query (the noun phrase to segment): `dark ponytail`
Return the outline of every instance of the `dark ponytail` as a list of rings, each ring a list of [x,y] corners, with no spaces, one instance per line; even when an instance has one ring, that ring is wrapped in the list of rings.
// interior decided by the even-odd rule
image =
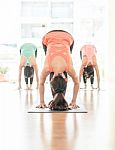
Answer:
[[[53,97],[55,97],[53,96],[57,93],[63,93],[65,95],[66,90],[67,86],[67,82],[60,74],[57,76],[52,80],[54,73],[52,73],[54,72],[50,73],[50,85]],[[65,77],[67,80],[67,74],[68,73],[64,72]]]
[[[50,101],[48,105],[49,109],[54,110],[62,111],[67,110],[68,110],[68,104],[64,97],[65,96],[61,93],[57,93],[56,98],[55,98],[51,101]]]
[[[50,100],[49,107],[51,110],[67,110],[68,108],[68,103],[66,101],[64,96],[65,96],[67,86],[67,82],[60,74],[52,79],[54,74],[55,73],[51,73],[50,76],[50,82],[51,80],[50,84],[53,97],[53,99],[51,102]],[[67,74],[68,73],[64,72],[65,77],[67,78]]]

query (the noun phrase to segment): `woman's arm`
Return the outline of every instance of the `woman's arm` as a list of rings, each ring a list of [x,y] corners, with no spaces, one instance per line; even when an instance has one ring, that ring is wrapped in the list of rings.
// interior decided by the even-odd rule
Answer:
[[[84,57],[83,55],[82,62],[79,73],[79,82],[81,82],[81,78],[83,74],[84,68],[86,66],[87,62],[87,56],[85,55]]]
[[[95,69],[97,78],[97,88],[100,89],[100,77],[99,68],[97,62],[96,56],[93,56],[93,65]]]
[[[19,83],[18,89],[21,89],[21,78],[22,70],[22,66],[20,64],[19,68],[19,72],[18,81],[18,85]]]
[[[70,104],[71,107],[72,105],[72,108],[77,108],[78,106],[76,104],[76,99],[78,94],[79,88],[78,76],[77,76],[75,71],[73,67],[72,66],[68,73],[69,75],[72,79],[74,84],[73,91],[73,95],[72,100]]]
[[[46,78],[49,74],[49,72],[48,72],[44,69],[43,69],[40,76],[40,81],[39,88],[40,100],[40,104],[36,107],[38,108],[42,108],[46,107],[45,101],[44,98],[45,87],[44,84],[46,80]]]
[[[100,89],[100,75],[98,66],[97,63],[94,67],[96,72],[97,80],[97,88]]]
[[[19,84],[18,89],[21,89],[21,81],[22,69],[24,66],[26,59],[25,61],[25,57],[21,56],[20,61],[19,69],[18,82]]]

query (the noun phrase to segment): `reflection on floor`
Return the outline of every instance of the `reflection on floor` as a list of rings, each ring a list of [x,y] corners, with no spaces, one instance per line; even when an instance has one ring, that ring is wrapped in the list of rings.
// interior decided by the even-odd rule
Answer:
[[[37,90],[35,89],[31,91],[21,90],[16,90],[15,84],[0,83],[0,114],[2,119],[1,124],[2,122],[2,128],[0,124],[0,130],[2,134],[0,135],[2,142],[2,148],[0,147],[1,150],[33,150],[77,150],[115,150],[115,110],[114,87],[111,87],[111,90],[108,89],[104,91],[98,91],[96,90],[92,91],[88,90],[86,91],[80,90],[77,100],[79,105],[83,105],[88,111],[88,113],[78,114],[74,113],[70,114],[68,113],[42,114],[36,113],[38,114],[33,114],[27,113],[28,109],[38,104],[39,95]],[[49,89],[46,84],[46,104],[51,98]],[[67,99],[70,100],[72,92],[71,85],[68,89]]]

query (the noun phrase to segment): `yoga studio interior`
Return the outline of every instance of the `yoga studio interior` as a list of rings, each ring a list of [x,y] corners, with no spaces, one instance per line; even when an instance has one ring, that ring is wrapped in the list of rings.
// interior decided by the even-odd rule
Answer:
[[[115,93],[115,51],[115,0],[1,0],[0,3],[0,121],[0,149],[3,150],[115,150]],[[40,76],[44,63],[45,55],[42,43],[42,39],[45,34],[52,30],[64,30],[68,32],[73,36],[74,40],[73,50],[71,56],[76,73],[79,77],[80,67],[82,62],[80,58],[80,51],[81,47],[87,44],[93,44],[96,48],[97,53],[96,53],[100,76],[100,89],[90,89],[90,80],[87,81],[88,88],[83,90],[84,82],[81,80],[76,102],[80,107],[71,111],[51,111],[44,109],[36,108],[40,102],[40,98],[39,89],[36,89],[36,77],[34,77],[32,88],[31,90],[27,90],[24,78],[24,71],[22,68],[22,89],[18,89],[18,80],[20,57],[20,48],[23,43],[34,43],[37,47],[37,55],[36,62],[38,66],[38,76]],[[47,105],[52,100],[52,96],[50,86],[49,78],[48,76],[44,85],[45,89],[44,98]],[[73,82],[69,75],[66,94],[65,96],[68,103],[71,101],[73,90]],[[97,87],[97,77],[94,71],[94,87]],[[43,112],[38,111],[43,109]]]

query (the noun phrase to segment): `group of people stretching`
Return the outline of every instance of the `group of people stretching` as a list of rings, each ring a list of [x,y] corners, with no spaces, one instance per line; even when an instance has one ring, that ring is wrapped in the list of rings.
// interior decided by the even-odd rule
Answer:
[[[63,30],[53,30],[44,35],[44,36],[42,40],[43,48],[45,52],[46,58],[45,56],[44,66],[41,73],[40,77],[40,81],[38,75],[38,67],[36,61],[37,53],[37,49],[33,44],[29,43],[25,43],[20,49],[21,58],[19,68],[19,90],[21,87],[21,79],[22,69],[24,66],[24,75],[27,89],[31,89],[33,80],[34,72],[36,73],[37,88],[39,88],[40,100],[40,104],[36,107],[39,108],[44,108],[48,107],[52,110],[66,110],[70,108],[73,109],[80,107],[76,104],[76,101],[79,89],[79,82],[81,82],[81,78],[83,75],[83,80],[86,88],[87,84],[87,80],[89,77],[91,82],[91,86],[93,89],[94,77],[94,69],[95,69],[97,77],[97,87],[99,90],[100,86],[100,78],[99,71],[96,59],[96,48],[92,45],[86,45],[81,48],[80,52],[80,56],[82,60],[79,76],[77,75],[75,69],[74,69],[71,55],[73,46],[74,44],[74,40],[71,34]],[[50,85],[53,98],[53,100],[49,102],[48,106],[46,105],[44,97],[45,88],[44,84],[48,75],[49,75]],[[73,87],[73,95],[70,103],[69,105],[65,99],[66,88],[67,90],[68,75],[72,78],[74,84]],[[28,80],[30,77],[30,86],[28,86]]]

